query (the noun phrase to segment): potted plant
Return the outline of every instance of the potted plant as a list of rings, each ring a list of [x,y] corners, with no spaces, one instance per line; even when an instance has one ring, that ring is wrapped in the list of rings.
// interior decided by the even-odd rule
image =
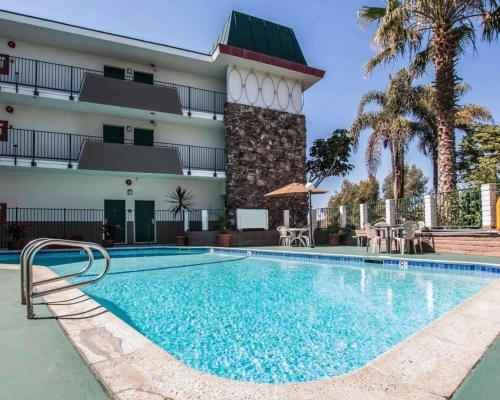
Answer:
[[[18,223],[12,223],[7,227],[6,232],[9,239],[8,240],[7,246],[9,250],[20,250],[24,247],[26,234],[25,232],[28,227],[27,225]]]
[[[226,214],[225,215],[221,217],[218,221],[219,232],[218,239],[218,245],[221,247],[230,247],[231,243],[231,220],[230,215]]]
[[[167,202],[170,205],[169,210],[173,215],[175,220],[179,219],[178,232],[175,238],[175,242],[177,246],[182,246],[186,245],[186,237],[184,233],[184,212],[192,210],[194,205],[194,195],[186,189],[179,186],[167,195]]]
[[[114,243],[114,237],[116,233],[120,228],[120,226],[109,221],[102,225],[102,230],[104,237],[102,241],[103,248],[104,247],[113,247]]]
[[[338,223],[333,223],[333,224],[324,230],[329,233],[329,244],[332,245],[339,245],[340,243],[343,232]]]

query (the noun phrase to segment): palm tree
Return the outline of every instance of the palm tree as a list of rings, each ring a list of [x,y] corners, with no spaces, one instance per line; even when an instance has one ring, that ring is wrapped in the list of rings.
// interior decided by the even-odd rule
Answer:
[[[372,42],[378,52],[365,64],[368,73],[381,64],[393,61],[398,57],[409,55],[412,61],[412,69],[417,73],[423,73],[428,65],[432,62],[435,69],[436,110],[438,135],[439,189],[442,193],[451,191],[456,187],[455,164],[454,129],[456,124],[455,105],[456,95],[455,86],[458,81],[456,66],[459,56],[470,45],[474,46],[478,29],[482,29],[482,39],[488,41],[498,38],[500,31],[500,8],[497,0],[386,0],[386,7],[362,7],[359,11],[360,22],[364,24],[378,23]]]
[[[419,140],[419,146],[422,152],[431,158],[432,162],[433,192],[438,193],[438,153],[437,149],[438,139],[438,120],[436,110],[436,89],[431,85],[424,85],[420,91],[421,95],[417,103],[413,105],[412,112],[419,126],[418,132]],[[493,122],[493,118],[488,109],[482,106],[474,104],[466,104],[455,106],[455,128],[464,131],[469,130],[471,126],[487,122]],[[459,98],[470,89],[470,85],[464,83],[456,84],[455,91]]]
[[[412,75],[409,71],[402,69],[394,77],[390,76],[390,82],[384,91],[372,91],[364,95],[359,103],[357,116],[350,129],[350,134],[354,149],[358,149],[359,138],[363,129],[371,129],[365,154],[367,167],[370,174],[374,174],[380,164],[382,149],[387,148],[391,151],[391,165],[393,177],[393,194],[395,199],[404,197],[404,155],[410,141],[415,135],[420,134],[420,124],[414,122],[409,119],[411,112],[421,95],[422,86],[412,87]],[[367,110],[367,106],[375,104],[379,107],[375,109]]]

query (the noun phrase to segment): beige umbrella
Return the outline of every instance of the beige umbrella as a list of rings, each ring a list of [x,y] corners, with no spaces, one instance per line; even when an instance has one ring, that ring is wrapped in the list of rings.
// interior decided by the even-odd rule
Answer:
[[[312,233],[312,203],[311,198],[312,194],[323,194],[328,192],[324,190],[319,188],[314,187],[314,183],[309,182],[306,184],[296,183],[292,183],[274,191],[263,195],[266,197],[278,197],[293,196],[297,194],[308,194],[309,218],[309,227],[310,247],[314,247],[314,241]]]

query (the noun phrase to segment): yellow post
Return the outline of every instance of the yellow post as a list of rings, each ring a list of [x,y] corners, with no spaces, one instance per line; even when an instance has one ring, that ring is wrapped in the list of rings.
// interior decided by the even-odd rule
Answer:
[[[500,197],[499,197],[496,202],[496,229],[499,230],[500,230]]]

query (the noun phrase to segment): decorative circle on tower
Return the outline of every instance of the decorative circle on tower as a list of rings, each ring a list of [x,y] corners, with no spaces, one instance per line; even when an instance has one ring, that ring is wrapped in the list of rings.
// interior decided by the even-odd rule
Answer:
[[[287,82],[284,78],[281,78],[277,86],[277,98],[278,104],[282,111],[286,111],[289,105],[290,99],[290,90],[289,86]]]
[[[243,90],[244,86],[243,83],[243,79],[239,70],[234,66],[228,76],[228,92],[231,99],[235,102],[239,102],[243,94]]]
[[[254,105],[257,101],[259,96],[259,82],[256,74],[255,74],[252,69],[247,75],[245,81],[245,92],[247,100],[250,105]]]
[[[276,93],[276,89],[273,78],[268,74],[266,74],[263,79],[262,81],[261,88],[261,93],[263,103],[266,107],[270,108],[273,104],[275,100]]]
[[[302,112],[303,106],[303,93],[302,88],[299,82],[296,82],[293,87],[291,93],[291,98],[293,109],[298,113]]]

